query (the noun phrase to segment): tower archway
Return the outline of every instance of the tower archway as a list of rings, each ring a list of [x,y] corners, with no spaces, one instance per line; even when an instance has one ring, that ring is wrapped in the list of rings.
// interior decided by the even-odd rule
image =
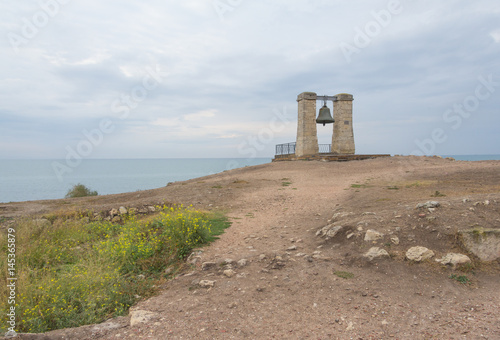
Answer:
[[[297,136],[295,150],[296,157],[319,154],[319,149],[316,122],[316,104],[318,100],[333,102],[333,117],[335,122],[333,123],[332,140],[330,151],[333,154],[345,155],[346,154],[355,154],[355,149],[353,129],[352,109],[353,95],[344,93],[338,94],[334,96],[319,96],[313,92],[303,92],[297,96],[298,108],[298,115]]]

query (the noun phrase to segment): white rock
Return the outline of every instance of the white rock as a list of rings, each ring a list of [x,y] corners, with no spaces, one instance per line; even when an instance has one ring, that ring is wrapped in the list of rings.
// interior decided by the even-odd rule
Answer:
[[[291,246],[286,249],[289,251],[297,250],[297,246],[295,245]]]
[[[332,238],[337,235],[337,233],[341,231],[343,228],[343,226],[336,226],[331,228],[326,232],[326,236]]]
[[[230,278],[236,275],[236,272],[234,270],[230,269],[226,270],[224,270],[223,273],[226,277]]]
[[[158,316],[156,315],[158,314],[148,311],[140,310],[130,311],[131,318],[130,321],[130,326],[133,327],[143,323],[145,323]]]
[[[128,213],[128,211],[125,207],[121,206],[120,208],[119,206],[119,214],[123,215]]]
[[[201,256],[195,256],[192,254],[188,257],[187,262],[194,265],[195,265],[201,260]]]
[[[380,239],[383,238],[384,235],[383,234],[371,229],[366,231],[364,239],[366,241],[375,241]]]
[[[95,332],[100,332],[112,330],[116,329],[123,328],[123,325],[112,320],[109,320],[103,323],[99,324],[98,324],[92,327],[92,331]]]
[[[466,250],[476,256],[483,261],[494,261],[500,259],[500,229],[491,229],[475,228],[473,229],[459,231],[459,237],[460,241]]]
[[[436,262],[438,262],[444,265],[451,265],[455,268],[457,265],[461,264],[470,263],[471,259],[466,255],[454,253],[449,253],[440,259],[436,259]]]
[[[341,218],[342,218],[353,215],[353,213],[351,212],[337,212],[339,213],[335,213],[330,220],[332,222],[334,222]]]
[[[331,238],[332,238],[338,234],[343,228],[343,226],[335,226],[331,224],[324,227],[317,231],[316,236],[325,236]]]
[[[416,209],[423,208],[436,208],[440,206],[440,203],[436,201],[428,201],[424,203],[421,203],[417,204]]]
[[[406,257],[407,259],[412,261],[419,262],[432,258],[434,256],[434,252],[425,247],[420,246],[416,246],[409,249],[406,253]]]
[[[237,262],[238,266],[243,267],[247,265],[248,264],[248,260],[246,259],[242,259]]]
[[[391,242],[396,245],[399,245],[400,241],[398,237],[397,236],[393,236],[392,238],[391,236]]]
[[[217,281],[203,280],[199,280],[201,281],[197,284],[202,288],[210,288],[215,286],[215,282]]]
[[[368,258],[370,261],[376,258],[388,257],[390,256],[388,252],[385,250],[378,247],[371,247],[368,252],[365,254],[363,256]]]

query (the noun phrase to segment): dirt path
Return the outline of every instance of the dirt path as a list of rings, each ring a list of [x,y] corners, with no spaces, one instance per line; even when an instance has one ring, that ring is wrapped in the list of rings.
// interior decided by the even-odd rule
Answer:
[[[462,252],[455,239],[456,231],[475,225],[500,229],[500,162],[461,162],[425,157],[393,157],[391,158],[340,163],[328,162],[283,162],[235,170],[171,185],[161,189],[84,199],[30,202],[0,205],[2,216],[14,217],[76,207],[102,209],[170,202],[192,204],[197,208],[226,210],[234,223],[218,241],[191,257],[192,270],[167,283],[159,295],[141,302],[133,308],[134,314],[148,312],[145,322],[130,326],[130,317],[117,318],[102,325],[47,333],[49,339],[171,339],[500,339],[500,263],[496,262],[486,265],[475,262],[474,273],[462,273],[438,264],[433,260],[415,265],[404,260],[406,249],[415,246],[429,247],[438,259],[449,252]],[[315,234],[330,222],[343,226],[342,232],[328,240]],[[385,249],[391,257],[369,261],[363,256],[373,246]],[[442,205],[433,212],[415,210],[415,204],[437,199]],[[368,229],[384,234],[380,239],[368,242],[363,239]],[[454,273],[469,277],[472,284],[462,284],[449,278]],[[431,198],[436,191],[445,196]],[[214,287],[200,288],[205,282]]]

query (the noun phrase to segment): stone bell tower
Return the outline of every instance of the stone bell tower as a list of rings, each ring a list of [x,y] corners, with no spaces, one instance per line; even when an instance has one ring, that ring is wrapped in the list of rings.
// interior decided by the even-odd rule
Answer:
[[[295,154],[298,156],[317,154],[319,151],[316,122],[316,107],[317,95],[313,92],[305,92],[298,95],[297,99],[298,105],[298,117],[297,136]]]
[[[331,150],[332,153],[341,154],[355,154],[355,148],[353,130],[352,109],[353,95],[343,93],[335,96],[337,98],[334,102],[334,118],[335,122],[333,125],[333,132]]]
[[[339,94],[335,96],[318,96],[313,92],[306,92],[299,94],[297,99],[298,105],[298,119],[297,136],[295,152],[295,156],[300,157],[319,154],[319,150],[316,123],[316,100],[333,101],[333,117],[335,121],[333,124],[333,132],[331,149],[331,153],[340,155],[355,154],[355,150],[352,119],[352,108],[353,96],[350,94]]]

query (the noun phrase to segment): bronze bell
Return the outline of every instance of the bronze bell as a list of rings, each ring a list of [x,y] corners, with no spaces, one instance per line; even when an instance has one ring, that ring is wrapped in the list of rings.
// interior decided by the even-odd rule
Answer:
[[[326,123],[327,124],[334,123],[334,120],[330,112],[330,110],[325,103],[321,109],[320,109],[318,117],[316,120],[316,123],[320,124],[322,123],[324,127]]]

